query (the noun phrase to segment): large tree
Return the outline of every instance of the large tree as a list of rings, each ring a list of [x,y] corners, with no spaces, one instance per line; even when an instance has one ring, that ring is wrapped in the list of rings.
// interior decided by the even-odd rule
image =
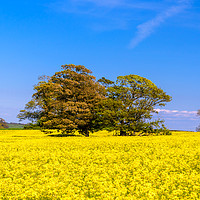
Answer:
[[[119,131],[121,136],[126,135],[147,134],[167,134],[168,132],[164,126],[161,120],[152,120],[153,113],[156,113],[155,108],[160,106],[164,106],[167,102],[171,101],[171,97],[149,80],[145,78],[141,77],[137,75],[128,75],[126,76],[119,76],[116,82],[113,82],[107,79],[103,78],[98,81],[106,87],[106,99],[102,100],[97,112],[96,119],[96,123],[100,126],[110,131],[114,130]]]
[[[94,119],[95,113],[94,113],[99,102],[104,96],[104,87],[96,81],[94,76],[91,75],[92,72],[88,69],[81,65],[74,65],[63,65],[61,72],[56,72],[53,76],[49,77],[44,77],[34,88],[35,92],[32,97],[32,100],[26,104],[25,109],[20,111],[20,114],[17,116],[22,120],[27,119],[32,120],[32,122],[39,126],[44,130],[51,130],[55,129],[64,133],[73,133],[74,131],[78,131],[85,136],[89,136],[89,132],[95,131]]]
[[[0,119],[0,129],[8,128],[8,126],[5,120],[1,118]]]
[[[119,131],[121,135],[149,134],[161,132],[164,134],[168,133],[160,120],[152,120],[153,113],[156,113],[155,108],[160,106],[164,106],[167,102],[171,101],[171,97],[168,95],[149,80],[136,75],[118,76],[116,83],[104,78],[103,78],[96,82],[95,77],[91,75],[91,71],[81,65],[63,65],[61,71],[56,73],[50,77],[43,77],[39,83],[34,88],[36,92],[32,95],[32,100],[26,104],[25,109],[21,111],[18,117],[22,120],[27,119],[31,120],[33,125],[41,127],[43,131],[55,129],[64,133],[73,133],[74,131],[78,131],[84,135],[89,137],[89,132],[105,129],[111,131]]]

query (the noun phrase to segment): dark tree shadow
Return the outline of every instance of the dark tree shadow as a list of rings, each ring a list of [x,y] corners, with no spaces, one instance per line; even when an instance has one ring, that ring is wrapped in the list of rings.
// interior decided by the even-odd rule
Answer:
[[[47,135],[50,137],[84,137],[80,135],[66,134],[53,134],[51,135]]]

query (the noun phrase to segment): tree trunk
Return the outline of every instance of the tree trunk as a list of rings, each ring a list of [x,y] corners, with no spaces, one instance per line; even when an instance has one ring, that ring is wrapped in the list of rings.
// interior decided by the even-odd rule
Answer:
[[[120,130],[120,136],[126,136],[126,131],[122,130],[124,125],[124,119],[120,121],[121,125]]]
[[[122,130],[120,130],[120,136],[126,136],[126,131]]]
[[[85,136],[88,137],[89,137],[89,131],[87,130],[85,130]]]

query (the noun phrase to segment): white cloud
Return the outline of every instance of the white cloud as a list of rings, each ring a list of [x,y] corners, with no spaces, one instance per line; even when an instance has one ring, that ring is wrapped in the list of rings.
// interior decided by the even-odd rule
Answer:
[[[167,19],[176,15],[177,14],[182,12],[190,6],[190,1],[188,0],[179,0],[177,5],[172,6],[160,13],[154,18],[144,23],[139,25],[137,28],[137,32],[135,37],[131,40],[130,44],[130,48],[134,48],[141,42],[148,37],[154,32],[156,28],[166,21]]]
[[[189,118],[195,120],[193,119],[198,119],[197,116],[197,111],[185,111],[173,110],[159,109],[155,109],[155,111],[158,111],[156,112],[166,115],[164,116],[179,117]]]

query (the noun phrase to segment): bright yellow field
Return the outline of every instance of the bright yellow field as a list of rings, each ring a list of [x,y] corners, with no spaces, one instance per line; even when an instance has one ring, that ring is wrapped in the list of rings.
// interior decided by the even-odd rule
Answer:
[[[110,136],[106,133],[96,134],[89,138],[81,137],[52,137],[45,135],[39,131],[10,131],[2,130],[0,133],[0,199],[75,199],[79,200],[90,199],[191,199],[200,199],[200,133],[175,133],[171,136],[137,137],[122,137]]]

